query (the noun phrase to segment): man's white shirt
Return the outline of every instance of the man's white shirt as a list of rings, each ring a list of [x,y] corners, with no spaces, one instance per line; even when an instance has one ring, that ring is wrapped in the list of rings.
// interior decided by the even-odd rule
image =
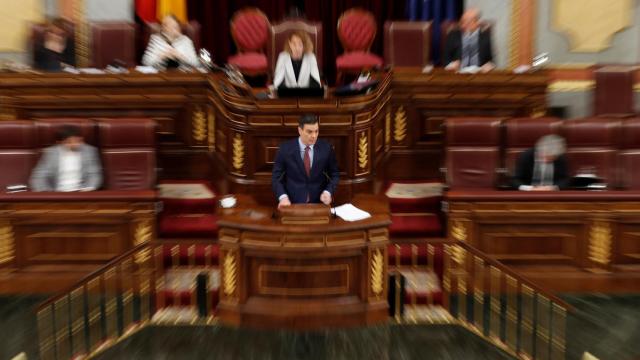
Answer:
[[[82,185],[81,156],[80,152],[64,149],[60,151],[58,181],[56,185],[56,191],[65,192],[79,191]]]

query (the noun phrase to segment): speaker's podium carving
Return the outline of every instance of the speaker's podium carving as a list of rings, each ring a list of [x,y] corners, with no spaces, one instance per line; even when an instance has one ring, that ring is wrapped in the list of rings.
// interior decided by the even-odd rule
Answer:
[[[275,215],[273,209],[258,206],[250,197],[238,196],[236,206],[230,209],[220,209],[219,236],[221,247],[221,301],[218,308],[220,320],[229,325],[265,328],[294,328],[301,329],[365,325],[383,322],[388,318],[387,285],[387,262],[388,226],[390,222],[388,205],[383,198],[371,195],[356,195],[352,202],[372,215],[369,219],[355,222],[347,222],[331,216],[328,206],[320,205],[295,205]]]

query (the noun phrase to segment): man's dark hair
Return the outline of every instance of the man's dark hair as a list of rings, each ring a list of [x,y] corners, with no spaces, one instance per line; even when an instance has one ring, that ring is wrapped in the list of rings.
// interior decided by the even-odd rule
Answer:
[[[306,115],[301,116],[298,122],[299,128],[303,129],[306,124],[312,125],[318,123],[318,118],[314,115],[310,114],[306,114]]]
[[[64,124],[57,132],[57,141],[63,141],[71,137],[82,137],[81,131],[80,131],[79,127],[78,127],[74,125]]]

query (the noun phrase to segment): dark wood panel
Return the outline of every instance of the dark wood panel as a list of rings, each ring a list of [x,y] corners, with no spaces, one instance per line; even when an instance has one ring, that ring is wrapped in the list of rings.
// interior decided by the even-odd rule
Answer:
[[[387,254],[389,214],[388,204],[380,197],[359,195],[354,200],[358,206],[370,212],[373,216],[356,224],[337,219],[328,219],[324,224],[289,225],[281,223],[279,217],[272,217],[272,208],[258,206],[248,197],[240,195],[236,209],[221,211],[221,263],[221,301],[218,308],[221,321],[231,325],[264,328],[316,329],[339,326],[362,326],[386,321],[388,306],[386,296],[388,290],[387,277]],[[249,207],[255,213],[263,214],[258,221],[243,215]],[[287,216],[295,216],[309,209],[302,205],[295,205],[301,207]]]

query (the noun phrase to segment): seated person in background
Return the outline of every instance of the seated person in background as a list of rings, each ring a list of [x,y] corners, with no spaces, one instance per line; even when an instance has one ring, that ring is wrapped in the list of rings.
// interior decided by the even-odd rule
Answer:
[[[95,147],[85,144],[78,128],[70,125],[64,125],[58,134],[58,144],[45,148],[37,165],[31,174],[30,185],[32,191],[58,191],[62,192],[83,191],[90,191],[98,189],[102,182],[102,171],[98,153]]]
[[[275,197],[279,200],[278,209],[296,203],[317,203],[321,202],[327,205],[331,204],[339,179],[339,171],[333,146],[324,140],[318,139],[319,129],[319,121],[315,115],[305,115],[300,118],[298,127],[299,137],[280,144],[274,163],[272,174],[272,187]]]
[[[308,34],[304,32],[294,32],[288,38],[284,46],[284,51],[280,52],[276,65],[273,85],[276,89],[282,87],[293,88],[320,87],[321,81],[316,58],[313,52],[313,46],[310,38]]]
[[[75,48],[73,34],[69,34],[65,27],[65,20],[61,19],[55,19],[48,24],[44,32],[43,39],[43,43],[38,45],[34,50],[34,68],[45,71],[61,71],[63,68],[63,64],[74,67],[76,63],[75,56]]]
[[[446,64],[446,69],[457,71],[470,67],[479,67],[481,72],[488,72],[494,69],[491,40],[490,32],[480,28],[479,13],[477,9],[472,8],[465,11],[459,22],[459,28],[453,30],[449,32],[446,38],[445,47],[443,57],[443,64]]]
[[[149,42],[142,59],[143,66],[152,66],[161,70],[176,68],[187,69],[200,66],[200,62],[195,50],[193,43],[190,38],[182,34],[179,20],[173,15],[166,15],[162,21],[160,33],[151,35]]]
[[[546,135],[539,139],[536,143],[535,147],[527,150],[520,154],[517,160],[515,174],[513,180],[513,185],[520,190],[556,190],[566,188],[569,184],[570,180],[565,152],[565,142],[562,137],[555,135]]]

